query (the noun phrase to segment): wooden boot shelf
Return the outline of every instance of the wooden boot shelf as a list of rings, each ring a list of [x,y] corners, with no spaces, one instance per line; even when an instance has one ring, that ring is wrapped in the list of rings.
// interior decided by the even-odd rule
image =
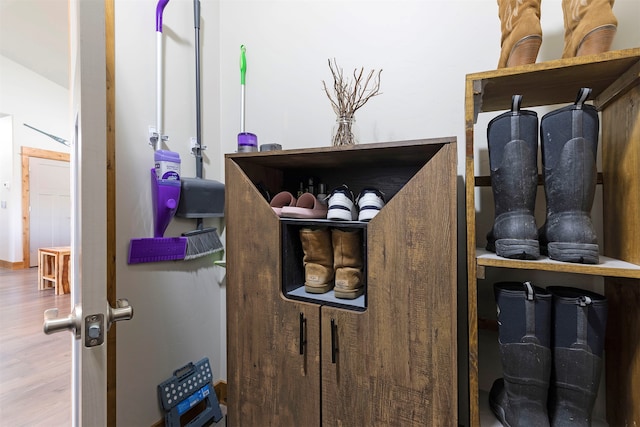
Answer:
[[[609,425],[640,425],[640,253],[640,48],[636,48],[590,56],[566,59],[467,75],[465,89],[467,262],[468,284],[469,390],[470,426],[480,426],[480,406],[489,406],[479,402],[479,372],[478,325],[490,325],[494,322],[478,318],[478,279],[485,278],[485,268],[502,268],[518,270],[533,270],[603,276],[606,296],[609,304],[605,353],[606,413]],[[513,94],[523,94],[523,108],[573,103],[580,87],[592,87],[594,104],[601,113],[601,134],[599,150],[602,154],[603,236],[598,236],[601,250],[600,265],[585,265],[559,262],[543,257],[539,260],[525,261],[505,259],[484,250],[486,229],[476,230],[476,200],[477,187],[490,187],[488,176],[477,176],[477,164],[488,163],[486,158],[475,159],[474,131],[486,134],[486,129],[474,129],[479,113],[493,112],[493,116],[509,109]]]

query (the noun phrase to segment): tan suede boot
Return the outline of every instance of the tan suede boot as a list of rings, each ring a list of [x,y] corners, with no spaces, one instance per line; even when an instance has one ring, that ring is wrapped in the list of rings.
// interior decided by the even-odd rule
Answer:
[[[334,259],[335,277],[335,282],[334,293],[336,298],[349,299],[354,299],[361,295],[364,291],[364,287],[362,281],[362,274],[363,264],[361,240],[361,235],[360,230],[332,229],[332,238]]]
[[[324,293],[329,291],[333,286],[334,271],[333,268],[333,251],[331,239],[331,233],[327,227],[314,229],[308,228],[302,228],[299,233],[304,254],[303,261],[305,272],[305,291],[312,293]]]
[[[609,50],[616,33],[617,25],[617,20],[612,11],[614,0],[563,0],[562,5],[565,29],[563,58],[601,53]]]
[[[498,0],[499,16],[501,23],[501,53],[498,68],[502,68],[535,63],[542,40],[542,32],[540,22],[540,0]]]

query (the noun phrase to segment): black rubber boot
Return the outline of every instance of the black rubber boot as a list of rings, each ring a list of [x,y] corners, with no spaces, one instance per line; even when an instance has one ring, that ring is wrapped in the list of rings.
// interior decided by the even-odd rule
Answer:
[[[553,111],[542,117],[540,128],[541,134],[543,171],[547,210],[546,222],[538,233],[542,253],[548,254],[551,259],[568,262],[591,264],[596,264],[599,260],[599,249],[590,214],[593,202],[597,175],[596,164],[599,124],[598,113],[594,106],[584,104],[591,92],[590,88],[582,88],[579,93],[575,104]]]
[[[490,408],[504,426],[548,426],[547,400],[551,366],[550,331],[552,296],[543,289],[533,286],[528,282],[502,282],[494,284],[494,290],[498,311],[499,345],[504,378],[495,381],[490,392]]]
[[[607,302],[604,296],[584,290],[568,287],[548,287],[547,289],[553,296],[553,312],[554,324],[552,340],[553,354],[553,365],[549,397],[549,414],[552,427],[570,427],[591,426],[591,415],[597,395],[600,380],[607,314]]]
[[[535,221],[534,212],[537,184],[538,119],[536,112],[520,109],[522,95],[513,95],[511,110],[496,117],[489,123],[487,133],[492,186],[495,208],[495,218],[493,228],[487,235],[487,250],[494,252],[501,257],[517,259],[535,259],[539,257],[539,244],[537,240],[537,227]]]

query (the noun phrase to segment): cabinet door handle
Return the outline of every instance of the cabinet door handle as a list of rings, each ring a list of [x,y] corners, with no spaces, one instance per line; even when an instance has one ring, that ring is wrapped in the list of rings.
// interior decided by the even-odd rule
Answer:
[[[337,327],[336,323],[334,319],[331,319],[331,360],[334,365],[336,363],[337,353],[339,351],[337,345]]]
[[[307,342],[306,339],[306,324],[307,320],[304,317],[304,315],[301,311],[299,314],[299,354],[302,355],[304,354],[304,349]]]

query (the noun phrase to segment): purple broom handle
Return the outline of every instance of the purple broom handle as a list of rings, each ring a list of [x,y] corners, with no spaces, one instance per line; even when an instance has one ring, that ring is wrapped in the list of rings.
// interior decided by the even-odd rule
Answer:
[[[156,11],[156,32],[162,32],[162,19],[163,11],[167,4],[168,4],[169,0],[159,0],[157,4]]]

